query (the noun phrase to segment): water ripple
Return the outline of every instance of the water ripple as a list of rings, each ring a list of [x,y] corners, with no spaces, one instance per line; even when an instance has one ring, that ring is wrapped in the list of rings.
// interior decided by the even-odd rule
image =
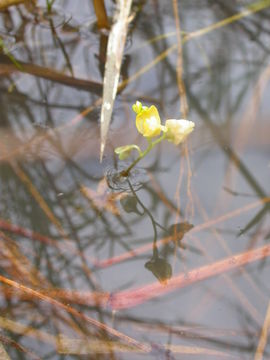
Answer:
[[[110,166],[106,169],[105,174],[108,186],[113,190],[118,191],[126,191],[128,192],[137,191],[149,180],[147,173],[144,169],[136,168],[131,170],[128,177],[121,175],[121,174],[128,166],[119,166],[118,170]]]

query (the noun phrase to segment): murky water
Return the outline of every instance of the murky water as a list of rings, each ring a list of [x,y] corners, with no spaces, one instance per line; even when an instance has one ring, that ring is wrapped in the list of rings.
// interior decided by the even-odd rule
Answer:
[[[173,1],[134,1],[119,82],[126,83],[116,97],[103,162],[99,161],[100,139],[100,115],[103,79],[109,30],[99,32],[92,2],[58,1],[54,2],[52,15],[47,15],[46,1],[37,1],[37,6],[14,6],[0,13],[0,102],[1,110],[0,127],[0,286],[0,351],[6,359],[60,359],[64,358],[123,359],[216,359],[223,358],[246,359],[268,359],[270,348],[264,336],[269,328],[269,226],[270,116],[269,58],[270,48],[269,1],[178,1],[182,42],[184,95],[178,87],[179,45],[177,38],[177,16],[173,9]],[[119,161],[113,151],[118,146],[134,143],[145,149],[148,145],[136,129],[132,105],[138,99],[147,105],[154,104],[159,110],[161,119],[180,118],[185,95],[189,109],[187,117],[197,124],[187,143],[176,147],[168,142],[162,143],[134,168],[129,177],[118,179],[117,174],[128,166],[129,161]],[[115,9],[114,3],[108,0],[105,4],[109,22]]]

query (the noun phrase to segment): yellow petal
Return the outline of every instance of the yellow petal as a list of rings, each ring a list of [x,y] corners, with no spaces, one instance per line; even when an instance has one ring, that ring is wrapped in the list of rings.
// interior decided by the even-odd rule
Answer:
[[[148,137],[154,137],[159,135],[161,131],[161,126],[160,119],[158,111],[156,107],[152,105],[151,107],[143,110],[136,116],[136,126],[138,130],[143,136]]]

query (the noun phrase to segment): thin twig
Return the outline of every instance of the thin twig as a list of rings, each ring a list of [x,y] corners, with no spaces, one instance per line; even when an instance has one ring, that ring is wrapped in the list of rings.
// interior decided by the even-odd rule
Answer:
[[[173,9],[174,13],[176,30],[177,42],[177,50],[178,54],[177,61],[177,79],[178,89],[180,97],[180,108],[181,116],[186,120],[188,116],[188,105],[186,92],[183,78],[184,74],[183,63],[183,52],[182,45],[181,26],[180,19],[178,11],[178,1],[173,0]],[[188,171],[187,174],[187,188],[188,202],[187,209],[191,208],[191,216],[193,216],[193,201],[191,187],[191,180],[192,174],[188,148],[187,142],[185,142],[184,149],[184,154],[186,159]],[[180,212],[180,187],[177,186],[176,198],[179,205],[178,209]],[[179,185],[181,183],[179,178]],[[188,211],[184,212],[188,214]],[[180,172],[181,175],[181,169]]]
[[[80,312],[75,309],[56,300],[48,296],[21,284],[17,283],[16,281],[12,280],[0,275],[0,282],[10,286],[15,289],[26,294],[30,295],[30,297],[39,299],[48,303],[58,308],[65,310],[74,316],[91,324],[97,328],[104,331],[108,332],[110,335],[122,340],[129,344],[133,345],[144,352],[150,352],[151,348],[120,332]]]
[[[0,10],[4,10],[11,6],[18,5],[23,3],[27,1],[25,0],[0,0]]]
[[[109,29],[110,25],[108,19],[104,2],[104,0],[93,0],[93,3],[97,19],[97,25],[99,29]]]
[[[50,296],[44,294],[44,289],[38,292],[18,284],[14,285],[12,280],[7,279],[0,275],[0,282],[13,286],[27,295],[31,295],[58,305],[65,306],[52,298],[61,299],[66,302],[90,306],[96,306],[96,305],[114,310],[126,309],[134,307],[151,300],[157,297],[164,296],[171,292],[184,288],[193,284],[225,273],[233,270],[240,269],[244,266],[266,258],[270,256],[270,244],[262,247],[237,254],[216,262],[196,268],[187,272],[183,272],[167,280],[166,286],[157,281],[140,287],[113,293],[95,292],[84,292],[72,290],[56,289],[46,289],[46,293]],[[69,307],[65,307],[68,312],[73,313],[74,309]],[[111,330],[106,330],[111,334]]]
[[[263,356],[266,344],[267,344],[267,339],[269,331],[270,325],[270,300],[269,302],[264,323],[262,329],[261,334],[256,352],[254,359],[255,360],[259,360],[263,359]]]
[[[181,114],[183,118],[187,118],[188,112],[188,106],[186,93],[185,89],[185,85],[183,79],[183,61],[182,40],[181,33],[180,18],[178,12],[178,1],[174,0],[173,1],[173,6],[175,21],[176,30],[177,42],[177,51],[178,55],[177,60],[177,81],[180,98],[180,106]]]

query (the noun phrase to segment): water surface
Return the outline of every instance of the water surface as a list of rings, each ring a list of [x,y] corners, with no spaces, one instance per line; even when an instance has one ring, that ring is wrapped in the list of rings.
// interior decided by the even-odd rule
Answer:
[[[99,120],[108,31],[98,31],[92,2],[55,1],[52,16],[46,15],[46,1],[39,1],[36,7],[12,7],[0,14],[1,60],[0,104],[1,108],[0,130],[0,220],[1,344],[11,359],[41,358],[46,359],[78,358],[113,359],[188,359],[196,357],[200,359],[234,358],[238,359],[269,358],[269,344],[263,345],[262,326],[269,327],[269,213],[270,128],[269,85],[269,6],[266,1],[201,1],[177,1],[183,44],[183,78],[189,110],[188,118],[197,124],[186,145],[176,147],[165,141],[151,153],[123,183],[112,182],[112,174],[127,166],[128,162],[120,162],[113,153],[115,147],[131,143],[146,147],[144,139],[138,135],[131,106],[138,99],[147,105],[156,104],[163,119],[183,117],[177,79],[178,56],[175,15],[172,2],[156,1],[137,1],[133,3],[134,20],[130,23],[121,72],[121,81],[129,81],[116,98],[103,163],[99,162],[100,134]],[[115,9],[113,2],[107,2],[106,9],[110,20]],[[254,5],[249,14],[243,12],[250,3]]]

